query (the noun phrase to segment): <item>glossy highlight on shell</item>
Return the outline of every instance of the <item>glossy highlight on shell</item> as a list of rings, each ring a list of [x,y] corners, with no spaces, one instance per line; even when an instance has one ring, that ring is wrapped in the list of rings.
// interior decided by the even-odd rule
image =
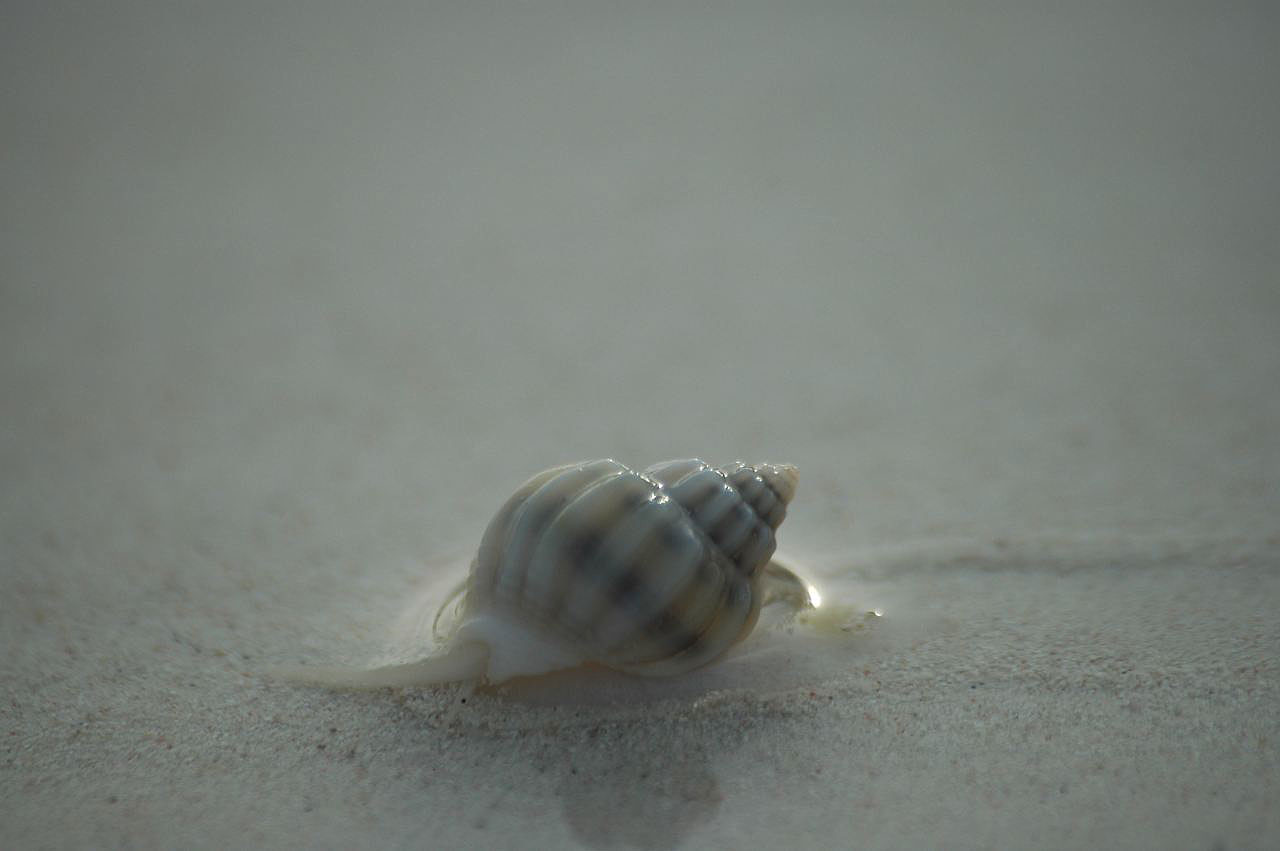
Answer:
[[[359,672],[312,669],[308,679],[350,686],[412,685],[472,678],[493,683],[594,662],[630,674],[657,676],[682,674],[715,660],[751,632],[763,604],[781,599],[799,608],[809,603],[805,584],[771,559],[776,547],[776,533],[796,492],[797,470],[788,465],[738,463],[716,468],[697,459],[668,461],[637,471],[609,458],[551,468],[530,478],[507,500],[487,526],[467,578],[441,610],[452,606],[452,625],[441,651],[418,662]]]

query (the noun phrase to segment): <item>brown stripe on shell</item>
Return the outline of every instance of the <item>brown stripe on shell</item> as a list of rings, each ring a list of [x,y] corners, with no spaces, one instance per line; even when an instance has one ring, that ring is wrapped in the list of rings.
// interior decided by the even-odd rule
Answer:
[[[677,472],[685,472],[682,477],[665,485],[666,491],[686,509],[711,540],[746,576],[753,576],[764,566],[774,549],[773,528],[735,486],[734,478],[752,484],[766,495],[770,507],[777,506],[776,499],[764,480],[751,468],[740,464],[730,465],[731,474],[702,464],[695,466],[691,462],[663,465],[660,474],[669,479]],[[715,522],[708,526],[703,520],[708,516],[707,506],[726,490],[744,511],[734,508],[732,524]]]
[[[664,496],[651,494],[614,527],[607,531],[590,569],[579,575],[577,584],[567,592],[561,612],[565,628],[581,636],[593,638],[602,610],[607,610],[610,604],[610,589],[626,574],[635,570],[636,564],[662,555],[659,538],[663,529],[674,522],[679,522],[683,512]]]
[[[519,511],[532,494],[551,480],[567,470],[574,469],[580,465],[566,465],[549,469],[530,478],[506,501],[486,528],[473,564],[468,593],[468,599],[474,603],[478,598],[489,599],[497,581],[497,572],[501,565],[506,547],[513,516]]]
[[[526,497],[511,514],[506,525],[503,549],[494,580],[494,598],[513,604],[522,597],[525,569],[534,548],[545,531],[564,507],[584,490],[597,482],[626,470],[624,466],[609,458],[563,469]]]
[[[594,566],[597,553],[608,530],[617,525],[629,510],[647,497],[651,486],[637,473],[626,471],[605,475],[578,491],[560,510],[542,532],[522,568],[525,578],[521,594],[525,607],[531,612],[553,622],[561,606],[568,587]]]
[[[703,567],[715,555],[704,538],[683,512],[679,512],[680,521],[665,523],[649,541],[645,551],[636,553],[625,572],[617,576],[606,592],[607,605],[593,626],[592,631],[606,655],[612,656],[616,648],[643,635],[644,626],[660,617],[686,589],[702,584],[705,575]]]
[[[654,644],[649,656],[629,663],[624,662],[617,666],[632,672],[653,675],[672,674],[694,669],[722,655],[743,633],[749,624],[753,622],[759,607],[751,583],[739,576],[735,576],[720,587],[720,593],[715,595],[713,607],[702,610],[706,617],[700,618],[696,626],[689,626],[676,614],[670,621],[661,625],[663,642]]]
[[[616,634],[617,640],[612,644],[601,642],[610,659],[627,664],[636,664],[670,656],[673,649],[696,639],[703,630],[703,624],[714,610],[727,580],[726,569],[712,550],[704,549],[703,556],[695,563],[687,581],[660,600],[651,598],[648,605],[628,607],[627,612],[633,615],[645,610],[648,616],[633,623],[633,632],[629,635]],[[629,585],[622,589],[632,597],[648,594],[648,590]]]

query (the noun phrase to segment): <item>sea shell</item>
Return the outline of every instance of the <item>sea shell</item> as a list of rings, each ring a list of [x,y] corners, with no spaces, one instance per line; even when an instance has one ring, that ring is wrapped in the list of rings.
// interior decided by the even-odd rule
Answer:
[[[364,671],[303,669],[303,678],[354,687],[425,684],[470,679],[493,683],[593,663],[636,675],[661,676],[687,672],[715,660],[753,630],[762,605],[779,599],[799,609],[810,603],[809,589],[795,574],[773,561],[775,534],[796,491],[797,470],[789,465],[735,463],[718,469],[696,459],[662,462],[639,473],[610,458],[552,468],[529,479],[502,506],[487,527],[466,580],[445,603],[436,621],[451,607],[453,625],[440,652],[416,662]]]

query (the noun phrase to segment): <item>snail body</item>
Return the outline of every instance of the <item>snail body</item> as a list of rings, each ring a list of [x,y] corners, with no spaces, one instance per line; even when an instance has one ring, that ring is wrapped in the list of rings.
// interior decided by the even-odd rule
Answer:
[[[473,679],[491,683],[592,663],[639,676],[669,676],[691,671],[718,658],[753,630],[762,605],[780,598],[800,608],[809,602],[805,584],[771,559],[776,547],[775,534],[797,489],[797,469],[788,465],[738,463],[716,468],[696,459],[667,461],[637,472],[609,458],[552,468],[530,478],[507,500],[487,526],[467,578],[440,610],[454,605],[453,623],[441,651],[420,661],[364,671],[311,670],[308,679],[349,686],[415,685]]]

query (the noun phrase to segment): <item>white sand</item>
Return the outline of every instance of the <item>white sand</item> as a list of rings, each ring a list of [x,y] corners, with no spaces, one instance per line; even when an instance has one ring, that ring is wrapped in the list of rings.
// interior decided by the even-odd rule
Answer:
[[[9,2],[0,17],[0,716],[0,848],[65,847],[1000,847],[1268,848],[1280,842],[1280,189],[1278,16],[1263,4],[934,6],[563,5],[434,8],[113,4],[99,11]],[[450,582],[495,507],[523,477],[550,464],[607,454],[637,464],[689,454],[798,463],[803,481],[781,542],[838,603],[884,609],[876,628],[847,636],[765,630],[723,665],[665,684],[568,675],[498,696],[459,689],[349,694],[294,687],[259,676],[273,663],[367,663],[399,651],[416,596]]]

